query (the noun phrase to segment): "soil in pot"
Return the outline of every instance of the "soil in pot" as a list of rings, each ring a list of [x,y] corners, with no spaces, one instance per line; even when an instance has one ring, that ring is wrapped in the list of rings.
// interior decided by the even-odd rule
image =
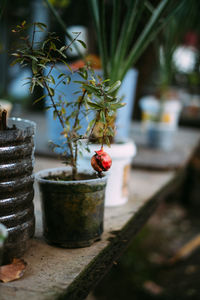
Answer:
[[[33,160],[34,142],[33,138],[35,131],[35,123],[25,120],[12,118],[8,122],[9,129],[0,131],[0,222],[6,226],[8,231],[8,238],[5,244],[4,255],[4,263],[9,262],[14,257],[19,257],[24,254],[28,246],[28,239],[33,236],[34,232],[35,224],[33,202],[33,197],[34,193],[33,188],[33,183],[34,179],[32,174],[33,166]]]
[[[72,181],[69,172],[61,170],[55,174],[53,170],[51,171],[40,171],[36,176],[38,181],[41,194],[44,237],[48,243],[67,248],[74,248],[90,246],[91,244],[100,239],[103,229],[104,206],[104,202],[106,181],[106,177],[98,178],[96,174],[79,174],[79,180]]]

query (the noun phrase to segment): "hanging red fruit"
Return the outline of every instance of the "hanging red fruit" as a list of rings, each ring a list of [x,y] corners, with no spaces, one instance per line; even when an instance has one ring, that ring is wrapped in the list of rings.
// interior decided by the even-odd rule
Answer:
[[[95,151],[96,153],[96,154],[92,156],[91,160],[91,164],[94,170],[95,170],[100,173],[100,172],[104,171],[108,171],[112,164],[112,160],[110,156],[105,152],[104,151],[103,146],[99,151]]]

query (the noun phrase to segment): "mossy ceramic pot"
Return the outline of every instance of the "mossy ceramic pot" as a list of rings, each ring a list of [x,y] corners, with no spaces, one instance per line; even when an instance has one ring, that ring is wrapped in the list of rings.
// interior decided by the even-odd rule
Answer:
[[[4,246],[5,240],[7,239],[8,235],[8,233],[6,227],[2,224],[0,222],[0,267],[1,265],[3,260]]]
[[[34,158],[33,160],[34,146],[35,123],[30,121],[17,118],[8,119],[8,130],[0,131],[0,222],[6,226],[8,231],[8,238],[5,243],[4,252],[4,263],[10,260],[14,257],[19,257],[24,254],[28,246],[28,239],[34,235],[35,223],[33,201],[34,192],[33,187],[34,178],[32,174]]]
[[[107,178],[104,175],[101,179],[96,175],[91,173],[81,172],[83,179],[74,181],[72,180],[56,180],[56,178],[62,176],[67,177],[71,172],[71,168],[66,167],[64,168],[49,169],[36,173],[36,179],[38,182],[41,195],[43,222],[43,230],[45,239],[48,243],[67,248],[74,248],[90,246],[94,242],[100,239],[103,229],[104,207],[105,190]]]

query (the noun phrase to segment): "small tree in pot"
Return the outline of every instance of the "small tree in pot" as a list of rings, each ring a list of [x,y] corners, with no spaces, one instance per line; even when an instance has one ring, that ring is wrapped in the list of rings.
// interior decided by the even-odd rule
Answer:
[[[58,101],[54,100],[55,90],[58,89],[60,84],[70,84],[71,77],[63,73],[59,74],[56,79],[52,75],[52,71],[56,66],[58,62],[66,64],[66,68],[69,68],[66,62],[65,50],[71,45],[65,46],[61,46],[58,37],[53,34],[48,34],[44,42],[40,44],[34,44],[34,35],[37,30],[45,30],[45,25],[40,23],[35,23],[33,33],[32,41],[30,42],[26,35],[22,34],[22,38],[25,42],[24,46],[19,49],[14,54],[16,57],[15,63],[19,63],[23,66],[28,65],[32,68],[33,76],[29,78],[31,93],[36,86],[40,86],[45,90],[45,94],[40,98],[35,101],[39,101],[48,96],[54,111],[54,117],[58,118],[62,127],[63,145],[52,144],[54,148],[59,148],[68,167],[60,169],[43,171],[39,172],[36,176],[39,182],[42,198],[44,234],[47,241],[64,247],[78,247],[87,246],[99,238],[103,230],[103,219],[104,197],[106,181],[106,177],[101,172],[106,171],[111,167],[111,158],[103,151],[103,143],[110,144],[110,139],[114,133],[110,123],[118,108],[124,105],[113,95],[120,84],[119,80],[110,86],[108,84],[109,80],[103,80],[95,76],[89,65],[77,71],[80,76],[80,90],[76,91],[77,95],[77,100],[73,102],[67,101],[65,95],[61,95]],[[102,122],[101,130],[97,139],[101,145],[101,149],[93,156],[91,161],[93,168],[98,172],[91,174],[86,171],[80,172],[77,165],[78,156],[81,152],[82,140],[88,140],[92,137],[93,131],[97,122]],[[88,118],[88,126],[84,133],[80,134],[81,126],[81,118]],[[15,31],[23,33],[26,28],[25,21]],[[49,73],[44,76],[44,70],[50,64]],[[83,144],[87,147],[87,143]]]

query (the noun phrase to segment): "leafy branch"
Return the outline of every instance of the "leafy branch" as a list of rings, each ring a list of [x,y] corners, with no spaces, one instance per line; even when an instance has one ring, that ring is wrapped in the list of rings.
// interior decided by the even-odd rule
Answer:
[[[23,67],[28,66],[32,69],[32,77],[26,78],[30,84],[30,91],[32,94],[36,86],[43,88],[45,92],[43,96],[34,101],[37,102],[49,97],[51,104],[48,108],[53,108],[54,118],[58,118],[62,128],[61,134],[64,138],[63,145],[55,145],[53,146],[61,148],[65,161],[72,166],[72,176],[76,180],[77,172],[77,162],[79,151],[80,140],[84,139],[88,140],[92,137],[97,123],[100,124],[100,129],[96,140],[103,145],[105,143],[110,144],[110,139],[114,134],[114,130],[110,125],[111,121],[116,114],[116,110],[123,106],[120,100],[114,96],[120,85],[119,80],[110,86],[108,84],[109,80],[103,80],[96,76],[94,72],[89,65],[76,71],[81,80],[75,81],[80,86],[76,92],[77,96],[76,100],[70,102],[66,100],[67,95],[59,94],[58,88],[60,84],[66,85],[70,84],[73,72],[67,62],[67,58],[65,54],[66,49],[77,39],[75,39],[68,45],[60,45],[60,39],[54,34],[48,33],[45,40],[40,43],[35,43],[35,32],[38,30],[46,30],[46,25],[42,23],[33,23],[33,33],[31,39],[25,34],[28,26],[25,21],[12,31],[15,33],[19,33],[23,43],[20,48],[16,50],[16,52],[12,54],[15,58],[11,65],[18,63]],[[91,111],[94,117],[88,122],[88,126],[84,134],[80,134],[81,124],[81,115],[88,117]],[[66,67],[66,72],[59,72],[59,75],[55,77],[53,70],[56,68],[58,63]],[[66,145],[70,152],[66,151]],[[56,96],[59,100],[55,100],[55,94]],[[70,75],[66,74],[69,71]]]

